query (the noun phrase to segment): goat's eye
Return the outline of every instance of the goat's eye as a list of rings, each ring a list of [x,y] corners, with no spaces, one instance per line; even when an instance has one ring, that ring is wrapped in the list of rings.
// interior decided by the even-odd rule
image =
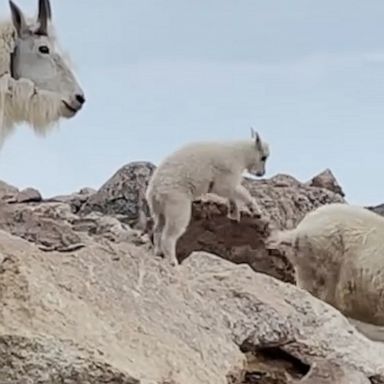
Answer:
[[[267,160],[267,156],[262,156],[261,159],[262,162],[265,162]]]
[[[38,48],[40,50],[38,51],[44,54],[49,54],[50,50],[49,50],[48,46],[43,46],[45,45],[41,46]]]

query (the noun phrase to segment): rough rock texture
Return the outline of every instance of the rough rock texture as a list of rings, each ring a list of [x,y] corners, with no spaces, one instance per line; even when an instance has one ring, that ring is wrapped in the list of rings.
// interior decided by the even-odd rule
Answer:
[[[244,353],[279,352],[283,361],[297,360],[292,365],[293,377],[300,378],[314,361],[343,366],[343,371],[338,376],[357,371],[365,377],[375,375],[384,380],[383,346],[369,341],[357,333],[337,311],[315,299],[305,292],[265,275],[256,273],[245,265],[236,265],[211,254],[192,254],[176,272],[149,254],[144,246],[137,246],[127,243],[112,245],[108,252],[100,245],[91,245],[75,252],[63,254],[42,252],[29,243],[0,231],[1,252],[3,256],[0,274],[1,303],[0,320],[0,352],[3,356],[0,365],[0,381],[6,383],[11,381],[48,383],[75,382],[81,377],[84,382],[141,383],[213,383],[241,382],[246,362]],[[263,370],[252,373],[263,375]]]
[[[193,204],[193,216],[190,224],[186,232],[179,241],[177,249],[179,261],[183,260],[193,251],[199,250],[211,252],[236,263],[247,263],[256,271],[263,272],[288,282],[294,282],[293,269],[285,257],[274,251],[267,251],[264,246],[264,240],[273,228],[290,228],[296,225],[304,216],[308,212],[321,205],[336,202],[345,202],[340,193],[340,189],[333,187],[334,192],[326,187],[338,185],[331,172],[327,170],[313,179],[322,180],[326,174],[328,182],[317,186],[302,183],[288,175],[278,175],[270,179],[257,181],[245,179],[244,184],[258,200],[264,215],[263,220],[258,220],[251,217],[244,211],[243,215],[244,219],[238,224],[232,222],[226,218],[226,205],[224,200],[212,195],[207,195]],[[126,165],[116,172],[100,189],[86,200],[78,211],[79,215],[86,215],[93,211],[97,211],[114,216],[123,222],[143,228],[143,220],[148,219],[149,214],[144,195],[149,179],[155,168],[154,164],[142,162],[134,162]]]
[[[117,171],[96,193],[92,195],[80,209],[80,214],[87,214],[93,211],[98,211],[105,214],[112,215],[118,215],[120,219],[129,224],[135,223],[140,219],[139,216],[142,209],[146,209],[146,206],[143,206],[144,194],[146,188],[149,180],[155,168],[153,164],[146,162],[135,162],[128,164]]]
[[[39,383],[43,384],[60,383],[72,384],[87,383],[108,384],[112,383],[127,384],[139,384],[138,380],[114,368],[106,363],[97,361],[94,357],[80,350],[68,342],[61,342],[52,338],[30,337],[11,335],[4,335],[0,337],[0,379],[2,384],[32,384]]]
[[[325,384],[329,383],[346,384],[370,384],[370,380],[366,376],[360,372],[354,369],[347,369],[337,364],[326,362],[315,362],[306,376],[301,380],[295,382],[305,384]]]
[[[0,383],[81,384],[100,383],[187,384],[191,383],[272,384],[302,383],[325,384],[384,383],[384,346],[368,340],[353,329],[339,312],[303,291],[270,276],[293,282],[292,269],[281,255],[269,255],[264,247],[264,240],[272,227],[292,227],[310,210],[319,205],[344,200],[340,195],[323,188],[303,184],[289,176],[280,175],[268,180],[244,182],[258,201],[264,213],[263,220],[254,219],[244,211],[242,221],[236,225],[225,218],[226,208],[221,199],[209,195],[194,203],[193,219],[178,249],[182,264],[175,270],[153,255],[150,242],[126,222],[134,224],[147,214],[143,195],[153,168],[152,164],[134,163],[124,167],[98,191],[86,189],[74,194],[38,201],[17,199],[18,190],[4,183],[0,185],[0,322]],[[218,255],[196,252],[187,257],[194,250],[210,251]]]
[[[366,208],[382,216],[384,216],[384,204],[382,204],[375,206],[370,206]]]
[[[96,193],[96,191],[90,188],[84,188],[77,192],[69,195],[65,195],[57,196],[44,200],[47,202],[61,202],[69,204],[73,213],[78,213],[80,209],[83,205],[92,195]]]
[[[39,191],[33,188],[26,188],[18,193],[16,196],[16,201],[17,203],[30,202],[38,202],[42,200],[42,197]]]
[[[226,205],[224,200],[212,195],[207,195],[193,204],[193,216],[189,227],[178,243],[177,249],[179,261],[183,260],[193,251],[201,250],[211,252],[236,263],[248,263],[255,271],[267,273],[286,282],[294,282],[293,268],[283,255],[275,251],[267,250],[264,245],[264,240],[273,228],[289,228],[295,226],[307,212],[321,205],[333,202],[345,202],[341,196],[324,188],[308,186],[287,175],[278,175],[270,179],[258,181],[245,179],[244,183],[260,204],[264,217],[260,220],[253,218],[244,211],[242,220],[239,224],[226,219]],[[144,196],[149,179],[155,168],[151,163],[135,162],[123,167],[96,192],[87,188],[68,196],[59,196],[45,200],[43,204],[21,204],[0,206],[0,229],[5,229],[13,234],[37,243],[41,249],[47,250],[70,251],[84,246],[88,240],[82,237],[83,232],[109,238],[113,241],[124,238],[132,239],[131,230],[126,223],[143,228],[142,223],[149,215]],[[7,185],[6,191],[13,188]]]
[[[260,205],[263,216],[261,221],[250,216],[245,212],[240,223],[234,223],[226,218],[227,209],[224,200],[213,196],[207,196],[194,203],[193,218],[185,234],[180,238],[177,247],[179,261],[185,259],[192,251],[199,250],[209,251],[236,263],[247,263],[256,271],[269,274],[284,281],[294,282],[293,269],[286,258],[282,255],[274,251],[267,250],[263,242],[273,228],[292,228],[303,218],[306,213],[321,205],[336,202],[345,202],[341,196],[323,188],[313,187],[306,185],[287,175],[279,175],[267,180],[257,181],[245,181],[244,185],[249,189]]]
[[[327,169],[321,173],[313,178],[308,182],[308,185],[327,189],[342,196],[343,197],[345,197],[345,194],[342,189],[337,180],[330,169]]]

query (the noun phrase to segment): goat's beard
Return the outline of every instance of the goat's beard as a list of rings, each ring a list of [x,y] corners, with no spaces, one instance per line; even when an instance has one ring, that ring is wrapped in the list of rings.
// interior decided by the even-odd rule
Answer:
[[[61,117],[69,118],[73,116],[67,110],[60,97],[57,93],[36,88],[33,82],[27,79],[23,79],[16,80],[6,73],[0,79],[0,146],[4,141],[14,130],[17,124],[25,123],[31,126],[35,133],[41,136],[47,135],[59,121]]]

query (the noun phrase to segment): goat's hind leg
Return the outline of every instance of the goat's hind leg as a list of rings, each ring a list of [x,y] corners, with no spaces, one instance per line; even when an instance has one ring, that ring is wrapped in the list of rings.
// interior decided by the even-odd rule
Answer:
[[[154,251],[154,252],[156,256],[162,256],[164,255],[161,244],[161,239],[162,233],[164,229],[165,223],[165,219],[163,214],[160,214],[154,217],[153,237]]]
[[[191,201],[183,196],[174,196],[168,200],[165,210],[165,226],[162,233],[161,244],[165,257],[170,263],[173,266],[177,265],[178,261],[176,255],[176,249],[177,241],[186,230],[191,217]]]

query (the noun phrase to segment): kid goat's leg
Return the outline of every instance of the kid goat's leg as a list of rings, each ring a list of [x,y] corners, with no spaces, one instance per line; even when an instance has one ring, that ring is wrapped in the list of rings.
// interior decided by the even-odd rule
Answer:
[[[228,199],[228,212],[227,217],[231,220],[240,221],[240,211],[239,211],[236,199],[234,192],[235,187],[233,184],[232,176],[227,178],[222,177],[219,183],[214,183],[212,189],[209,191],[220,196]]]
[[[232,198],[229,198],[228,201],[228,212],[227,217],[231,220],[233,220],[239,222],[241,217],[240,214],[240,213],[236,200]]]
[[[164,215],[162,214],[158,214],[160,215],[153,216],[154,223],[153,234],[154,252],[156,256],[162,256],[163,252],[161,244],[161,238],[162,232],[164,228],[165,222]]]
[[[165,258],[174,266],[178,264],[176,253],[176,249],[177,241],[187,228],[191,217],[191,201],[183,196],[175,196],[168,199],[165,209],[165,226],[162,234],[161,243]]]
[[[232,183],[232,178],[226,179],[220,179],[221,184],[216,184],[212,190],[212,192],[223,197],[228,198],[228,213],[227,217],[232,220],[240,221],[240,212],[238,208],[238,202],[240,201],[244,203],[251,212],[257,214],[255,215],[261,216],[259,208],[254,199],[250,194],[246,188],[241,185],[234,186]]]
[[[239,185],[235,187],[234,196],[235,200],[238,200],[243,202],[251,212],[252,213],[258,216],[261,216],[261,211],[258,205],[255,200],[249,192],[244,186],[240,185]]]

